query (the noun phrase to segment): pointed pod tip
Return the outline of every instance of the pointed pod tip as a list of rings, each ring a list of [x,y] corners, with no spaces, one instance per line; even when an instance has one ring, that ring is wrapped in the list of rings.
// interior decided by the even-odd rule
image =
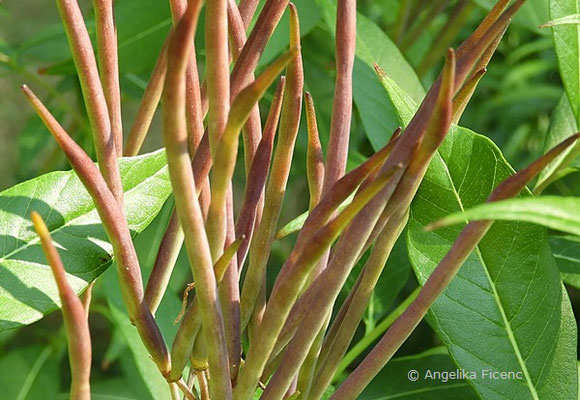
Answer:
[[[33,223],[35,231],[36,231],[39,236],[44,237],[45,237],[49,234],[48,229],[44,221],[40,215],[36,211],[32,211],[31,215],[31,219]]]

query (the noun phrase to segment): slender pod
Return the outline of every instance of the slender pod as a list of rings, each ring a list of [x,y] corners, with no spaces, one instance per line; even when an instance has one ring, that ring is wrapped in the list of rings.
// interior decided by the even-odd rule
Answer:
[[[252,110],[244,128],[243,136],[244,140],[244,147],[246,174],[249,174],[253,157],[254,157],[262,135],[261,120],[259,106],[256,102]],[[234,62],[238,59],[239,55],[247,40],[246,35],[247,26],[235,1],[236,0],[228,0],[228,27],[230,34],[230,46]],[[231,92],[231,100],[235,98],[243,87],[238,85]],[[248,85],[254,80],[254,74],[252,73],[247,76]]]
[[[152,313],[155,313],[162,299],[170,279],[171,275],[184,241],[184,234],[180,224],[178,215],[174,209],[159,248],[157,255],[151,274],[147,283],[145,294],[145,301]],[[208,175],[212,164],[210,152],[208,135],[205,134],[202,139],[194,156],[191,166],[193,173],[196,186],[196,193],[199,197],[200,203],[204,217],[207,215],[207,209],[209,201]],[[205,197],[201,195],[205,193]]]
[[[121,96],[119,78],[119,71],[117,41],[117,32],[115,24],[114,11],[114,0],[93,0],[93,4],[95,12],[96,31],[98,60],[102,85],[110,119],[111,132],[115,145],[115,149],[118,157],[122,156],[123,148],[123,132],[121,110]]]
[[[292,378],[296,373],[304,361],[319,332],[332,309],[333,304],[359,255],[380,214],[381,207],[396,190],[395,186],[399,185],[403,178],[399,175],[394,177],[393,184],[386,188],[390,192],[388,196],[378,196],[369,203],[367,209],[372,212],[361,212],[346,230],[335,247],[329,265],[314,282],[310,289],[314,291],[317,287],[319,294],[314,300],[307,312],[302,323],[296,332],[285,353],[282,363],[270,381],[265,393],[272,393],[270,399],[276,399],[278,393],[282,390],[286,390]],[[435,107],[428,123],[428,128],[419,148],[414,153],[419,156],[426,151],[438,145],[438,141],[442,139],[450,126],[451,116],[451,106],[455,66],[454,52],[450,52],[444,69],[442,82]],[[277,286],[286,280],[291,281],[296,278],[296,273],[290,269],[283,269],[276,282],[273,293],[273,298]],[[392,170],[384,168],[390,164],[391,158],[389,158],[375,179],[362,187],[360,193],[375,183],[377,179]],[[406,163],[405,175],[411,170],[414,160]],[[323,290],[319,289],[324,282]],[[429,164],[427,159],[424,163]]]
[[[394,323],[373,349],[331,396],[331,400],[355,399],[391,358],[423,318],[431,306],[453,279],[467,258],[485,235],[494,221],[477,221],[470,223],[465,227],[448,252],[426,281],[417,297]],[[488,202],[497,201],[515,196],[524,189],[527,184],[556,157],[563,151],[576,142],[580,134],[576,134],[560,144],[525,169],[507,179],[499,185],[488,198]]]
[[[285,77],[282,76],[275,92],[271,105],[269,114],[265,126],[264,133],[252,162],[248,177],[241,208],[236,221],[236,236],[240,238],[243,234],[246,238],[238,252],[238,265],[241,270],[246,258],[248,248],[256,222],[256,218],[260,200],[263,194],[270,166],[274,143],[275,136],[277,131],[285,85]]]
[[[92,131],[99,167],[108,186],[118,201],[122,203],[123,191],[117,160],[117,155],[105,96],[99,76],[96,59],[89,35],[77,0],[57,0],[57,4],[69,43],[81,86]]]
[[[289,0],[267,0],[246,43],[243,47],[231,75],[231,89],[233,93],[238,92],[248,84],[248,79],[255,70],[266,45],[289,3]],[[295,46],[291,42],[291,47]]]
[[[378,175],[374,181],[360,190],[350,205],[337,216],[309,236],[302,246],[295,247],[285,263],[281,272],[276,281],[261,324],[255,344],[251,344],[234,393],[242,398],[247,398],[247,394],[252,392],[262,374],[267,361],[275,345],[277,337],[290,310],[309,274],[320,258],[346,227],[356,216],[396,175],[401,166],[397,166]],[[281,366],[275,373],[268,385],[263,395],[265,399],[277,398],[284,395],[288,389],[294,375],[286,374],[286,368],[294,368],[294,366],[286,365],[283,360]],[[300,353],[308,351],[309,347],[298,349]],[[286,352],[284,358],[285,360],[291,352]],[[282,366],[285,368],[280,373]]]
[[[194,343],[200,330],[202,324],[198,300],[196,296],[185,310],[182,322],[179,328],[173,343],[171,352],[172,358],[172,363],[171,380],[177,380],[181,375],[185,367],[194,347]],[[214,271],[216,280],[219,284],[224,277],[226,271],[244,239],[243,236],[229,245],[214,266]]]
[[[295,247],[301,246],[308,241],[310,235],[330,218],[337,209],[341,212],[353,201],[345,202],[356,189],[367,179],[374,179],[385,161],[388,157],[398,140],[400,129],[398,129],[389,143],[358,167],[351,171],[337,182],[329,193],[322,197],[317,205],[309,214],[300,231]],[[293,336],[296,329],[313,300],[318,294],[309,286],[305,292],[293,306],[279,337],[270,359],[278,355],[287,344]]]
[[[379,236],[365,265],[363,271],[359,276],[357,283],[349,295],[349,301],[344,303],[339,312],[340,318],[336,318],[332,325],[324,342],[317,365],[310,396],[317,398],[323,394],[334,378],[336,371],[350,344],[365,312],[380,276],[383,271],[395,243],[407,222],[407,215],[404,210],[404,217],[393,216],[389,221]],[[400,208],[406,210],[405,205]]]
[[[70,392],[70,398],[76,400],[90,400],[90,378],[92,351],[89,327],[84,306],[68,283],[65,270],[60,257],[53,243],[48,229],[40,215],[32,211],[32,219],[35,230],[40,238],[43,251],[53,273],[58,289],[62,305],[62,310],[68,341],[69,358],[72,380]]]
[[[241,295],[241,323],[243,331],[249,320],[260,292],[270,251],[280,214],[293,156],[296,139],[300,123],[304,82],[302,59],[300,51],[300,30],[297,10],[294,5],[290,3],[290,47],[298,50],[287,68],[284,95],[282,106],[278,139],[269,180],[266,187],[265,204],[261,221],[251,240],[250,247],[249,263]],[[275,3],[271,0],[265,7]]]
[[[228,50],[227,5],[227,0],[206,0],[205,44],[206,54],[206,78],[209,108],[208,113],[208,125],[210,144],[213,156],[216,152],[218,144],[225,130],[227,122],[230,105],[229,57]]]
[[[224,317],[226,339],[230,368],[230,380],[235,383],[239,369],[242,356],[242,350],[240,326],[240,309],[239,272],[237,256],[237,252],[234,251],[224,275],[222,283],[218,283],[218,289]],[[235,240],[234,206],[233,203],[233,191],[232,184],[230,183],[227,195],[226,207],[227,229],[225,246],[224,251],[228,249]]]
[[[249,115],[254,105],[263,95],[267,89],[285,67],[297,54],[297,49],[293,48],[285,53],[276,60],[250,85],[239,93],[233,103],[225,130],[217,145],[213,159],[213,172],[211,178],[211,203],[208,215],[207,230],[214,259],[220,256],[225,238],[225,217],[224,213],[227,189],[234,172],[237,155],[239,134]]]
[[[305,105],[307,120],[308,141],[307,154],[307,177],[310,196],[309,209],[313,209],[319,201],[322,195],[322,190],[324,181],[325,171],[322,147],[320,141],[315,109],[312,97],[307,91],[305,94]]]
[[[244,24],[246,30],[249,26],[255,13],[259,3],[259,0],[241,0],[238,6],[240,14]]]
[[[195,44],[193,38],[190,43],[191,48],[189,61],[187,66],[186,77],[186,117],[188,133],[188,137],[190,154],[193,156],[204,133],[204,126],[203,121],[205,117],[202,103],[200,82],[197,64]],[[173,22],[175,26],[185,13],[187,5],[187,0],[170,0],[170,5]]]
[[[351,124],[353,95],[352,80],[356,42],[356,0],[338,0],[336,26],[336,80],[329,140],[323,190],[328,191],[337,180],[344,174],[348,157],[348,150]]]
[[[139,152],[143,144],[150,127],[162,95],[167,67],[167,48],[172,34],[170,33],[166,39],[161,50],[142,97],[137,114],[128,135],[123,152],[124,156],[136,156]]]
[[[153,317],[143,302],[143,288],[140,267],[131,236],[124,214],[96,166],[88,156],[70,137],[62,127],[28,87],[23,86],[22,90],[61,148],[93,200],[108,237],[113,247],[114,255],[118,265],[117,269],[119,276],[123,298],[131,320],[135,324],[146,347],[163,375],[167,376],[171,368],[168,353],[161,333]]]
[[[197,196],[189,152],[187,127],[185,122],[186,90],[185,76],[191,48],[190,43],[193,38],[201,5],[201,0],[190,1],[186,11],[176,28],[168,50],[168,67],[164,95],[163,131],[170,176],[174,194],[177,213],[181,224],[184,228],[186,249],[190,260],[200,306],[204,334],[208,344],[208,361],[213,384],[211,385],[212,397],[226,399],[231,396],[231,388],[224,331],[224,324],[217,293],[217,287],[208,240],[205,232],[203,218]]]

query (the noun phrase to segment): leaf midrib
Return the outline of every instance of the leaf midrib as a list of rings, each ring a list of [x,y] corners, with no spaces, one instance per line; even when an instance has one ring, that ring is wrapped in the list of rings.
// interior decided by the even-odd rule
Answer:
[[[530,375],[521,353],[505,311],[498,294],[495,284],[491,278],[485,261],[482,256],[480,248],[478,243],[475,249],[477,255],[484,268],[483,269],[491,287],[494,300],[495,301],[501,316],[508,339],[514,351],[519,364],[526,379],[526,384],[528,387],[533,398],[539,400],[539,398],[536,389],[532,383]],[[465,211],[463,204],[450,173],[448,166],[441,154],[439,149],[436,153],[445,169],[444,172],[449,180],[453,193],[457,201],[461,211]]]

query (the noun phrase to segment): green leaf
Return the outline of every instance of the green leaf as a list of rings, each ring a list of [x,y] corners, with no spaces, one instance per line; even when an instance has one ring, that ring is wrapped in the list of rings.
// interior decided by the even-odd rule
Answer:
[[[121,74],[150,73],[156,61],[164,41],[172,25],[172,20],[168,2],[153,0],[124,0],[115,5],[115,16],[118,35],[119,68]],[[24,44],[22,50],[33,50],[46,52],[47,45],[51,45],[58,49],[65,48],[59,52],[66,54],[67,58],[59,57],[55,64],[45,69],[43,73],[61,75],[75,75],[74,64],[66,47],[66,38],[61,25],[56,25],[53,29],[42,34],[39,38]],[[94,16],[85,17],[94,43]]]
[[[416,355],[401,357],[393,359],[368,386],[360,396],[359,400],[386,400],[390,399],[413,400],[417,399],[426,400],[444,400],[451,399],[474,400],[479,398],[465,379],[458,379],[457,369],[444,347],[438,347]],[[408,376],[417,372],[418,380],[411,380]],[[456,374],[450,378],[450,373]],[[442,374],[437,376],[434,372]]]
[[[0,398],[4,399],[23,400],[36,400],[54,398],[59,394],[60,386],[59,382],[60,360],[59,351],[51,346],[30,345],[17,348],[3,355],[0,359],[0,370],[5,372],[0,374]]]
[[[561,78],[573,111],[578,126],[580,115],[580,26],[576,25],[560,25],[552,27],[554,43],[558,60]],[[553,20],[574,14],[580,13],[580,9],[577,0],[550,0],[550,18]]]
[[[475,379],[474,384],[477,392],[484,398],[495,392],[510,398],[575,398],[577,392],[576,377],[570,364],[576,357],[575,347],[568,349],[566,356],[559,359],[553,358],[553,350],[562,335],[575,334],[575,329],[562,320],[562,313],[570,311],[569,300],[561,288],[560,276],[546,239],[545,229],[529,223],[495,223],[444,293],[431,308],[430,317],[433,325],[459,366],[471,370],[493,369],[500,371],[522,371],[526,381]],[[411,209],[408,239],[410,258],[422,285],[454,242],[461,230],[449,228],[430,233],[423,231],[426,225],[451,212],[468,208],[485,200],[495,186],[513,172],[497,148],[488,139],[459,128],[446,140],[429,169]],[[553,389],[557,380],[558,390]]]
[[[576,24],[580,24],[580,14],[572,14],[574,15],[570,15],[550,21],[540,26],[541,28],[550,27],[561,25]]]
[[[112,249],[90,197],[73,171],[49,173],[0,192],[0,330],[26,325],[57,309],[60,303],[57,288],[30,221],[30,212],[37,211],[46,222],[67,271],[70,284],[78,294],[111,264]],[[161,208],[171,191],[164,152],[160,150],[146,155],[120,160],[120,166],[125,192],[125,210],[133,235],[140,233],[150,223]]]
[[[550,236],[549,239],[550,245],[555,258],[562,275],[564,282],[580,290],[580,240],[578,237],[568,236]]]
[[[580,235],[580,197],[574,197],[541,196],[542,197],[526,197],[479,204],[472,208],[466,209],[447,216],[438,221],[433,225],[442,226],[460,224],[468,220],[488,220],[521,221],[543,225],[550,228],[575,235]]]
[[[577,347],[569,345],[570,338],[577,337],[569,300],[561,282],[560,275],[549,247],[545,228],[520,222],[501,222],[494,225],[462,267],[457,276],[431,308],[429,314],[430,322],[459,367],[472,371],[491,369],[498,371],[522,372],[526,380],[503,380],[483,379],[480,375],[471,383],[482,398],[502,396],[508,398],[576,398],[578,390],[575,364]],[[459,226],[431,232],[423,230],[428,224],[454,212],[466,209],[483,202],[498,184],[512,174],[513,170],[492,141],[465,128],[454,126],[434,157],[411,207],[407,238],[410,259],[420,283],[424,284],[430,274],[451,247],[460,232]],[[398,102],[401,118],[417,109],[409,109],[409,103]],[[395,82],[388,82],[387,88]]]
[[[357,17],[357,33],[356,56],[353,74],[353,97],[367,135],[373,147],[377,150],[384,146],[393,132],[399,125],[395,108],[391,100],[380,87],[379,81],[374,71],[373,63],[377,63],[415,102],[420,102],[425,94],[422,84],[412,68],[397,47],[381,29],[369,19],[359,13]],[[335,2],[328,0],[317,0],[323,11],[325,20],[330,32],[334,32],[336,24],[336,7]]]
[[[544,144],[544,153],[545,153],[563,141],[577,132],[577,126],[574,114],[567,96],[563,94],[552,115],[549,129]],[[580,147],[578,143],[573,146],[568,148],[544,169],[540,174],[536,183],[535,190],[548,184],[554,179],[555,175],[564,167],[570,166],[575,167],[580,167],[580,161],[574,156]]]
[[[363,320],[365,323],[367,333],[374,329],[377,322],[384,318],[392,308],[399,294],[407,282],[411,268],[403,235],[401,236],[394,246],[386,265],[375,287],[368,307]]]

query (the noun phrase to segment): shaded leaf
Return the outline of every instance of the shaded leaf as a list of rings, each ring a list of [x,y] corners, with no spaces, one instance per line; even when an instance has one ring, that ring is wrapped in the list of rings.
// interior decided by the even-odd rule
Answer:
[[[457,369],[444,347],[438,347],[416,355],[401,357],[391,360],[381,372],[369,385],[360,396],[360,400],[376,400],[399,399],[444,400],[451,399],[474,400],[479,398],[465,379],[448,379],[450,372],[456,373]],[[445,373],[446,379],[432,379],[433,372]],[[419,377],[415,382],[409,379],[409,371],[416,371]]]
[[[0,359],[0,371],[10,371],[10,373],[0,373],[0,398],[4,399],[25,400],[38,400],[50,398],[55,398],[60,389],[59,378],[59,362],[58,351],[50,346],[29,345],[17,348],[3,355]]]
[[[550,245],[555,258],[562,275],[564,282],[580,290],[580,240],[578,237],[570,236],[550,236],[549,239]]]

